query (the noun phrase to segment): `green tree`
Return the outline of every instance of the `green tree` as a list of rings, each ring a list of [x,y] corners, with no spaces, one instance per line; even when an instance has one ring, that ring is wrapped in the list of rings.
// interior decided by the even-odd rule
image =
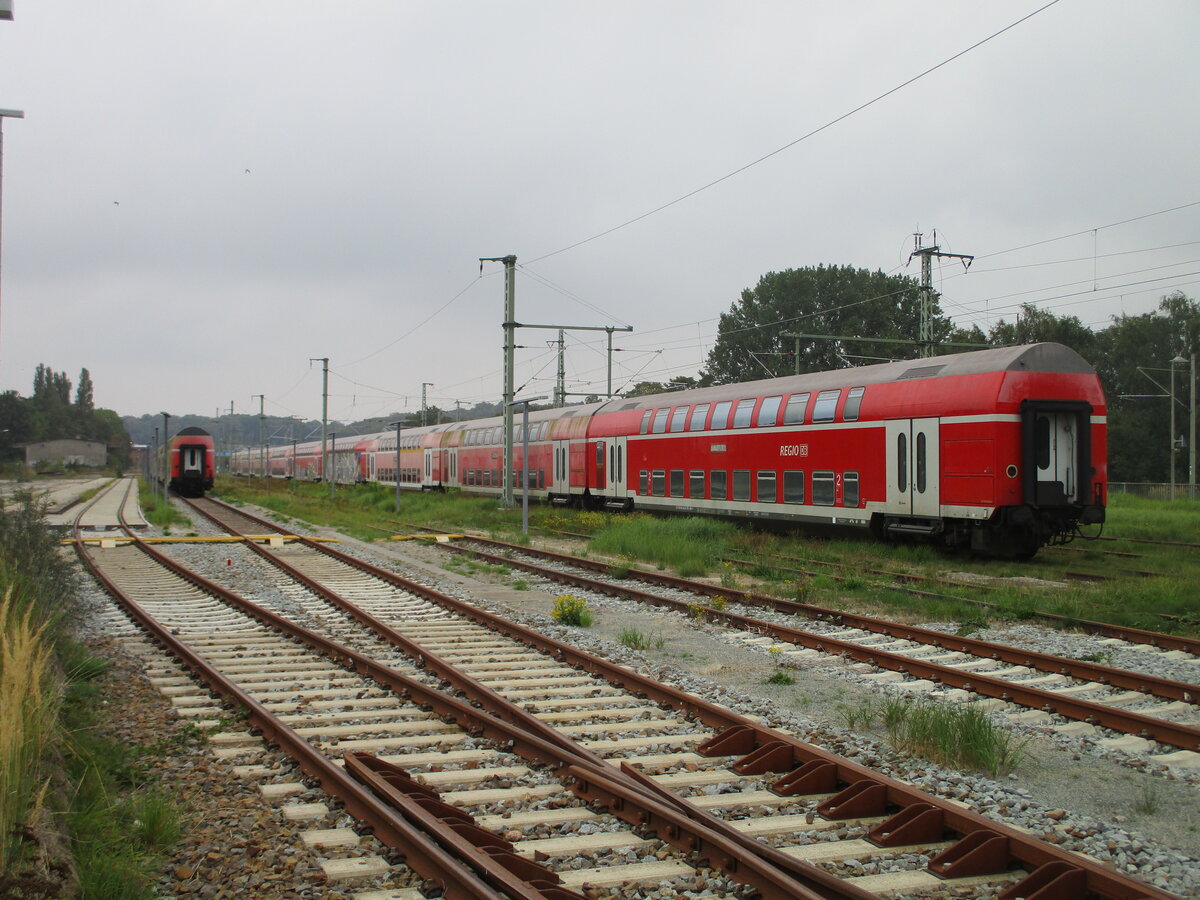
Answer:
[[[989,334],[989,341],[995,345],[1017,345],[1042,342],[1057,342],[1069,347],[1090,361],[1096,357],[1096,334],[1075,316],[1059,317],[1048,311],[1023,303],[1014,323],[1009,323],[1002,319],[993,326]]]
[[[84,412],[90,412],[94,409],[93,394],[93,386],[90,374],[87,368],[82,368],[80,374],[75,399],[75,406],[77,410]]]
[[[720,317],[717,341],[709,354],[704,374],[710,383],[726,383],[844,367],[846,358],[889,359],[916,356],[920,317],[919,286],[915,279],[846,266],[821,266],[767,273]],[[799,366],[794,355],[795,341],[786,334],[804,333],[911,340],[912,346],[828,340],[801,340]],[[954,330],[952,322],[940,313],[935,300],[932,321],[934,341],[945,341]]]

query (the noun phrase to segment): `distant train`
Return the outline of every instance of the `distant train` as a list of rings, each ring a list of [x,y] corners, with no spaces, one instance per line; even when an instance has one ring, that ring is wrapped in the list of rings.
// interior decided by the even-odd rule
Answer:
[[[1059,344],[1044,343],[898,362],[530,412],[528,476],[530,493],[544,502],[626,510],[636,509],[864,528],[883,539],[923,539],[993,555],[1027,557],[1044,544],[1068,541],[1081,525],[1104,522],[1106,497],[1106,402],[1095,370],[1075,352]],[[339,482],[379,482],[416,490],[452,488],[498,496],[502,491],[503,418],[406,428],[397,454],[395,431],[361,435],[332,444],[332,476]],[[232,454],[233,472],[317,480],[324,478],[320,440],[260,450],[252,447]],[[513,485],[521,486],[524,435],[516,424]]]
[[[189,427],[181,430],[168,441],[169,486],[174,492],[187,497],[200,497],[213,486],[215,459],[214,438],[206,431],[197,427]]]

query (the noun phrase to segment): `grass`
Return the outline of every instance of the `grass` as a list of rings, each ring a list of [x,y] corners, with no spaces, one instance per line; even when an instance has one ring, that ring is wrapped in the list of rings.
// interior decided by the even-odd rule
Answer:
[[[712,568],[735,531],[733,524],[712,519],[693,517],[661,518],[644,515],[615,516],[611,524],[593,537],[588,546],[590,551],[652,562],[660,568],[672,568],[685,578],[706,575]]]
[[[796,682],[794,676],[789,672],[782,669],[777,669],[773,674],[763,681],[764,684],[777,685],[792,685]]]
[[[995,724],[977,704],[937,704],[926,701],[914,701],[903,698],[888,698],[877,712],[883,723],[893,746],[945,765],[984,772],[994,777],[1012,771],[1020,761],[1025,741],[1016,737],[1010,730]]]
[[[133,782],[138,751],[102,737],[100,714],[119,715],[120,711],[104,706],[97,680],[108,670],[108,662],[91,656],[70,637],[78,602],[74,576],[59,551],[56,537],[42,524],[39,505],[28,496],[0,501],[0,786],[0,890],[7,896],[57,896],[60,885],[46,882],[37,872],[73,871],[79,879],[81,896],[122,900],[147,897],[157,852],[179,838],[172,802],[142,781]],[[63,821],[68,826],[70,859],[34,859],[44,845],[34,836],[49,828],[58,832]]]
[[[173,525],[187,526],[191,524],[191,520],[182,514],[171,504],[165,501],[160,492],[156,496],[152,494],[150,484],[143,478],[139,478],[138,486],[139,494],[139,502],[144,516],[149,523],[166,531]]]
[[[651,637],[647,634],[635,628],[630,627],[622,629],[618,639],[621,644],[631,649],[643,651],[647,650],[651,645]]]

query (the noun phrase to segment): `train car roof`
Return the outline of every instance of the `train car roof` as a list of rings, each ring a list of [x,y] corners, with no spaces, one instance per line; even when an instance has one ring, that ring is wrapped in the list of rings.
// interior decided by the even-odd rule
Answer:
[[[1075,351],[1059,343],[1038,343],[885,363],[881,364],[728,384],[629,398],[615,398],[604,403],[600,413],[668,407],[682,403],[715,402],[752,397],[923,379],[1012,371],[1020,371],[1074,374],[1095,374],[1094,368]],[[679,399],[686,394],[686,402]]]
[[[176,433],[175,437],[184,436],[211,436],[210,433],[203,429],[195,426],[191,426],[183,429]]]

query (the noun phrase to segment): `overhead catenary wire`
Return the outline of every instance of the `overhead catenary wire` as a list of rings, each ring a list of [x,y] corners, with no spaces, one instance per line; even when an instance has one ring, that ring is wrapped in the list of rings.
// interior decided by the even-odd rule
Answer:
[[[528,265],[556,256],[592,242],[657,214],[739,175],[830,128],[928,76],[976,49],[984,45],[1057,4],[1060,0],[1051,0],[1044,5],[886,91],[821,125],[788,143],[724,175],[639,215],[576,242],[526,261]]]

